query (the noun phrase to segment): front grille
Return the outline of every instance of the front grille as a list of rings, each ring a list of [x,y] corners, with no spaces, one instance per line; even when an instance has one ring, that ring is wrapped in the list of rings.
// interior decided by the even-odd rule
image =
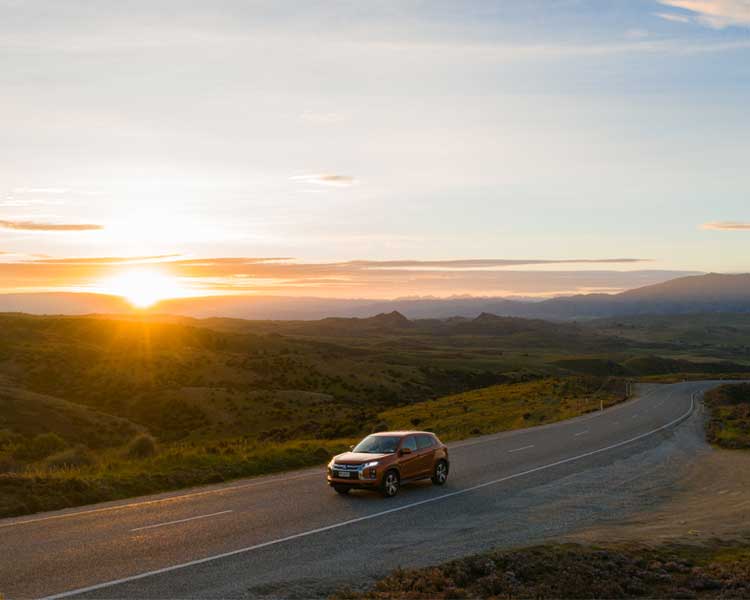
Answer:
[[[341,471],[357,471],[361,470],[362,466],[361,464],[336,464],[334,463],[332,467],[334,470]]]
[[[362,466],[361,464],[332,464],[332,473],[333,477],[352,479],[357,479],[361,478]],[[342,477],[342,476],[339,474],[343,472],[349,474]]]

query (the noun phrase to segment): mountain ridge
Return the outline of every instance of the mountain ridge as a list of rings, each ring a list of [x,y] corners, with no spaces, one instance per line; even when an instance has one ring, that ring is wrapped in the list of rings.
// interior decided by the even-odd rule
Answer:
[[[497,297],[426,298],[386,300],[267,296],[224,296],[181,298],[162,301],[147,311],[136,310],[120,297],[95,294],[66,292],[0,295],[0,312],[24,312],[34,314],[64,314],[75,315],[98,314],[170,315],[197,318],[219,317],[258,320],[300,320],[374,318],[384,327],[409,327],[405,322],[412,319],[461,317],[474,319],[484,314],[498,316],[558,320],[570,320],[653,314],[681,314],[722,312],[743,313],[750,312],[750,273],[732,274],[709,273],[683,277],[614,294],[583,294],[554,298],[535,302]]]

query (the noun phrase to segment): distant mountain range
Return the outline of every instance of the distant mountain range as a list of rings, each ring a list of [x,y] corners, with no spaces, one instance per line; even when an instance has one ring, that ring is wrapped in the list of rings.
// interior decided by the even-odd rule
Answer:
[[[331,317],[366,317],[397,312],[409,319],[464,317],[474,318],[484,313],[493,315],[554,320],[574,320],[622,316],[729,312],[734,313],[750,313],[750,274],[711,274],[685,277],[616,294],[591,294],[556,298],[538,302],[492,298],[467,297],[440,299],[428,298],[387,300],[306,298],[263,296],[232,296],[185,298],[163,301],[149,310],[150,314],[167,314],[200,318],[221,317],[261,320],[307,320]],[[124,314],[137,312],[121,298],[107,295],[71,293],[0,294],[0,312],[23,312],[37,314]]]

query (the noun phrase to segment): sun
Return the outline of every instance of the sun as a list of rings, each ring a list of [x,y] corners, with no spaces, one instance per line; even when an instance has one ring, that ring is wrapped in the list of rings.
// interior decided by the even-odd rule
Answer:
[[[185,292],[176,278],[170,275],[156,270],[144,269],[133,269],[118,274],[103,282],[102,291],[106,293],[123,297],[135,307],[143,309],[148,308],[162,300],[184,296]]]

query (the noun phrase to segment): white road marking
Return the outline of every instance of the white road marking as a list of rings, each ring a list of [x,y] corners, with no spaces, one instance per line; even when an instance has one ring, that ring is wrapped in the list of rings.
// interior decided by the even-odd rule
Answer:
[[[509,450],[508,453],[513,453],[529,449],[534,447],[534,445],[530,445],[526,446],[514,449],[513,450]]]
[[[626,440],[598,449],[514,474],[485,482],[452,492],[386,510],[324,526],[227,552],[122,578],[48,596],[41,600],[55,600],[69,597],[182,569],[207,563],[257,550],[289,541],[302,538],[402,511],[415,507],[462,495],[500,483],[518,478],[595,455],[624,446],[655,434],[681,422],[688,418],[693,413],[696,393],[692,393],[690,408],[681,416],[660,427]]]
[[[585,430],[574,434],[574,437],[580,436],[588,433],[589,431],[590,430]]]
[[[219,512],[187,518],[155,524],[131,529],[131,532],[139,531],[161,527],[169,525],[177,524],[195,520],[208,518],[233,512],[233,510],[226,510]]]
[[[219,488],[155,499],[101,508],[77,511],[73,512],[0,524],[0,528],[10,527],[79,516],[144,506],[166,502],[173,501],[248,488],[257,487],[274,483],[281,483],[305,478],[321,476],[322,469],[315,472],[288,477],[277,477]]]
[[[630,418],[636,418],[638,417],[640,413],[637,413],[631,416],[633,417]]]

